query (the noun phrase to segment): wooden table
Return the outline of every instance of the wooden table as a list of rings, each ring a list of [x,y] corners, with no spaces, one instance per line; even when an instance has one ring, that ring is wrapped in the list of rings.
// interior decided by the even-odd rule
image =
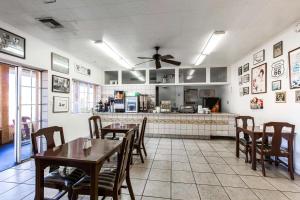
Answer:
[[[44,169],[50,165],[67,166],[76,167],[81,169],[85,171],[91,178],[91,188],[90,199],[94,200],[98,199],[98,175],[101,168],[104,162],[111,156],[115,153],[119,151],[121,147],[122,141],[92,139],[92,147],[88,149],[84,150],[83,147],[84,141],[87,139],[81,138],[75,140],[65,144],[35,155],[36,171],[36,195],[35,199],[40,200],[44,199]]]
[[[101,131],[101,138],[104,139],[105,135],[109,133],[114,133],[112,134],[119,133],[126,133],[130,130],[133,129],[135,133],[135,137],[138,137],[139,128],[139,124],[126,124],[115,123],[111,124],[102,128]]]
[[[252,127],[242,128],[244,127],[236,127],[236,157],[239,157],[239,139],[240,139],[239,135],[242,131],[244,134],[248,134],[251,138],[251,160],[252,167],[250,167],[254,170],[256,170],[256,150],[257,140],[263,136],[263,130],[261,127],[257,126],[255,126],[254,129],[254,131],[252,131]],[[286,132],[284,130],[282,134],[284,138],[289,138],[290,132]],[[274,132],[269,129],[267,129],[266,132],[267,135],[272,135],[273,133]],[[292,149],[293,147],[293,141],[289,141],[289,146],[290,144]]]

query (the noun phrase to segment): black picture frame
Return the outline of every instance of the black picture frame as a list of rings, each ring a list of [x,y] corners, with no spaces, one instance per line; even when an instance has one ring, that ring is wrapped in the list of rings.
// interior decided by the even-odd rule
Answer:
[[[289,51],[288,55],[289,69],[289,81],[290,89],[296,89],[300,88],[300,78],[298,78],[300,74],[300,71],[298,70],[298,66],[292,66],[293,63],[297,63],[299,62],[300,48],[299,46],[298,48],[294,49],[290,51]],[[295,53],[298,55],[293,55]],[[296,79],[294,79],[295,77],[293,76],[296,76]],[[292,72],[292,71],[296,71],[297,72]],[[298,75],[295,75],[296,74]]]
[[[70,79],[55,75],[52,75],[52,92],[61,93],[68,93],[66,94],[70,93]]]
[[[13,56],[18,58],[25,59],[26,57],[26,40],[25,38],[21,36],[11,32],[4,29],[0,28],[0,52],[7,55]],[[8,42],[9,43],[13,43],[17,41],[18,39],[22,45],[21,47],[23,52],[23,56],[19,56],[18,54],[14,54],[13,52],[10,52],[6,50],[3,50],[2,44],[3,45],[4,45]],[[13,37],[12,39],[10,38]],[[14,41],[11,41],[12,40]]]
[[[281,84],[281,80],[275,80],[277,81],[272,81],[272,91],[282,90],[281,89],[282,85]],[[280,87],[275,88],[275,84],[277,84],[278,82],[279,86]]]
[[[69,105],[70,107],[69,102],[69,97],[53,96],[53,113],[68,113],[69,111]],[[66,105],[67,105],[67,109],[65,110],[57,110],[56,105],[57,107],[57,103],[60,99],[61,102],[63,99],[67,102]]]
[[[243,73],[243,67],[241,65],[238,69],[238,74],[240,77]]]
[[[243,96],[248,95],[250,94],[250,90],[249,87],[243,87]]]
[[[253,65],[256,65],[265,61],[265,49],[264,49],[260,51],[259,51],[253,55]]]
[[[265,63],[251,69],[251,94],[258,94],[267,93],[267,63]],[[263,78],[262,81],[257,81],[256,79],[258,78],[258,74],[261,74],[259,73],[263,73],[262,77],[260,78]],[[263,90],[258,89],[263,86],[264,87]],[[262,82],[264,83],[259,83]],[[259,84],[256,84],[257,83]]]
[[[69,74],[70,68],[70,60],[67,58],[56,53],[52,52],[51,53],[51,70],[54,71],[59,72],[65,74]],[[55,64],[55,62],[58,62],[59,60],[60,64]],[[66,65],[65,67],[63,66]]]
[[[243,73],[250,71],[249,70],[249,63],[245,63],[247,64],[243,65]]]
[[[281,41],[273,45],[273,58],[276,58],[282,55],[283,55],[283,41]]]

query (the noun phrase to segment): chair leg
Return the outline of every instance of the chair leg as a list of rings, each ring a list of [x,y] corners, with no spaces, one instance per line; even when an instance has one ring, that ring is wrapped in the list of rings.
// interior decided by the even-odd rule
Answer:
[[[126,183],[130,194],[131,200],[135,200],[135,198],[131,183],[130,178],[127,174],[126,179]]]
[[[74,190],[72,193],[71,200],[77,200],[78,199],[78,195],[76,191],[75,193]]]
[[[249,163],[252,163],[252,152],[251,148],[247,151],[249,151]]]
[[[248,148],[249,147],[245,146],[245,154],[246,158],[245,159],[245,163],[248,163]]]
[[[264,162],[264,156],[261,152],[261,160],[262,168],[262,172],[263,176],[266,176]]]
[[[147,158],[147,154],[146,149],[144,143],[142,143],[143,150],[145,154],[145,155]]]
[[[144,161],[141,149],[140,148],[136,149],[138,150],[138,153],[140,156],[142,163],[144,163]]]
[[[294,180],[294,176],[293,163],[293,156],[289,155],[288,160],[288,168],[290,175],[291,179]]]
[[[279,160],[278,156],[275,156],[275,166],[278,167],[279,165]]]
[[[119,194],[118,196],[118,192],[115,192],[113,195],[113,200],[118,200]]]

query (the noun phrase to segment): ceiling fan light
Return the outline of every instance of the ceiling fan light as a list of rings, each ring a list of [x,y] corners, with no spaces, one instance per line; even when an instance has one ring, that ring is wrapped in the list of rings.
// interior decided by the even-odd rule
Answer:
[[[204,60],[206,57],[206,55],[202,54],[200,54],[200,57],[199,55],[195,63],[196,66],[200,65]]]
[[[220,42],[223,38],[225,34],[225,31],[215,31],[210,37],[205,46],[202,52],[202,54],[208,55],[212,52],[213,52],[216,47]]]

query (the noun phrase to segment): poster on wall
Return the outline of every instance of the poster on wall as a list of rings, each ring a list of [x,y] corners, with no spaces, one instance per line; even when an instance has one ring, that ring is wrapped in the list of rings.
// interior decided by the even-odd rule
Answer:
[[[51,55],[51,69],[54,71],[66,74],[69,74],[69,59],[65,57],[64,57],[52,52]]]
[[[250,100],[250,108],[253,109],[263,109],[263,105],[264,107],[263,103],[263,99],[260,99],[256,97],[254,97],[254,98]]]
[[[76,64],[75,63],[75,68],[74,66],[75,72],[76,72],[83,75],[90,76],[91,74],[91,70],[90,69],[80,65]]]
[[[249,71],[249,63],[245,64],[243,67],[243,71],[244,73]]]
[[[250,80],[250,75],[248,74],[244,75],[242,77],[242,83],[248,83]]]
[[[238,69],[238,74],[239,76],[242,75],[243,71],[243,69],[241,65]]]
[[[296,103],[300,103],[300,90],[296,90],[298,91],[295,91],[295,101]]]
[[[252,72],[251,87],[251,93],[254,94],[266,93],[267,91],[267,64],[265,63],[252,69],[251,74]]]
[[[239,85],[242,85],[243,84],[243,80],[242,76],[240,76],[238,77],[239,81]]]
[[[262,50],[258,52],[253,55],[253,65],[255,65],[264,61],[265,61],[265,50]]]
[[[22,37],[13,33],[0,28],[0,52],[6,54],[20,58],[25,59],[25,38]]]
[[[243,87],[243,94],[244,96],[249,94],[249,87]]]
[[[70,79],[54,75],[52,75],[52,92],[65,93],[70,93]]]
[[[273,45],[273,58],[276,58],[282,55],[283,55],[283,41],[281,41]]]
[[[272,67],[271,74],[271,75],[273,78],[277,78],[283,75],[285,71],[284,64],[284,60],[280,60],[272,64],[271,69]]]
[[[275,103],[286,103],[286,92],[284,92],[280,91],[282,92],[276,92],[275,95]]]
[[[53,99],[53,113],[59,113],[68,112],[69,110],[69,99],[68,97],[64,97],[54,96]]]
[[[272,91],[281,90],[281,80],[276,80],[278,81],[273,81],[272,84]]]
[[[293,50],[289,52],[289,65],[290,83],[290,87],[291,89],[300,88],[300,47],[298,48]]]

